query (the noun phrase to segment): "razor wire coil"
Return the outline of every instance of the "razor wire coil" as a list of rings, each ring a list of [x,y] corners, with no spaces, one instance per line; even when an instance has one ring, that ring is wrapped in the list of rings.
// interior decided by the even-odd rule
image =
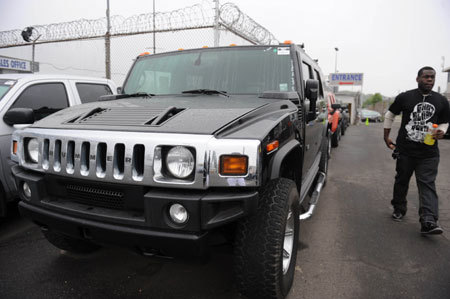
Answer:
[[[145,32],[158,32],[183,30],[199,28],[214,27],[214,9],[205,5],[199,4],[168,12],[147,13],[126,17],[116,15],[110,18],[110,36],[129,35],[137,34]],[[45,43],[97,38],[105,36],[107,29],[107,22],[106,18],[102,18],[93,20],[83,19],[67,22],[44,25],[32,25],[34,29],[31,38],[36,44]],[[240,10],[235,4],[230,3],[226,3],[220,7],[219,16],[219,26],[234,32],[253,43],[258,44],[269,44],[277,42],[276,38],[266,29]],[[21,36],[22,30],[18,29],[0,32],[0,48],[29,45],[30,43],[24,41]]]

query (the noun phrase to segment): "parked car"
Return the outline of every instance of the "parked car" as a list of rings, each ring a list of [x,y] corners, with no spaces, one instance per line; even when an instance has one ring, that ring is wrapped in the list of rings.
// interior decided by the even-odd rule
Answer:
[[[332,147],[337,147],[341,138],[341,130],[342,118],[340,110],[340,104],[336,104],[336,99],[334,93],[329,92],[327,98],[327,103],[326,108],[327,110],[328,130],[330,137],[330,143]]]
[[[348,104],[344,104],[340,103],[341,107],[340,109],[342,118],[341,135],[345,135],[346,130],[350,125],[350,119],[348,107]]]
[[[18,110],[27,110],[28,114],[29,120],[39,120],[57,111],[73,105],[95,101],[101,95],[116,93],[116,85],[110,80],[96,78],[61,75],[25,74],[0,74],[0,168],[0,217],[6,216],[7,204],[17,198],[17,191],[14,180],[11,174],[11,165],[15,164],[10,159],[11,135],[14,130],[20,126],[19,124],[14,125],[11,119]]]
[[[138,56],[123,86],[123,94],[103,97],[104,101],[76,106],[58,112],[13,135],[17,147],[16,154],[20,164],[13,168],[21,198],[19,205],[20,212],[40,226],[47,240],[58,248],[74,252],[92,252],[102,244],[114,244],[137,249],[144,253],[159,256],[191,256],[207,254],[211,244],[233,243],[237,289],[250,298],[285,298],[293,283],[299,240],[299,221],[312,215],[325,182],[328,166],[328,150],[327,121],[317,118],[326,97],[325,78],[316,61],[309,57],[300,46],[293,44],[276,45],[242,46],[196,49]],[[306,212],[300,215],[300,207],[310,193]]]
[[[382,121],[382,117],[380,113],[376,111],[366,109],[362,109],[361,112],[361,121],[364,122],[368,119],[370,123],[371,122],[380,122]]]

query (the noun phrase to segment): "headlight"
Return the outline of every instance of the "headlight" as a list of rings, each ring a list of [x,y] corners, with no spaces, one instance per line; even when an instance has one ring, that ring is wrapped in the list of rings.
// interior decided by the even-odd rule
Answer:
[[[190,150],[185,147],[181,146],[177,146],[170,149],[167,154],[166,159],[166,164],[167,168],[174,177],[178,178],[183,179],[191,175],[194,169],[195,163],[194,158]]]
[[[27,155],[31,163],[38,163],[39,148],[39,144],[37,139],[33,138],[30,138],[27,143]]]

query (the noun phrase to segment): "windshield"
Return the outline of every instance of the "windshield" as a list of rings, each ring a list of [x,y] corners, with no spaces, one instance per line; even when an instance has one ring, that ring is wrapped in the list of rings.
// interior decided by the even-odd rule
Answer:
[[[0,100],[2,99],[5,94],[9,91],[16,82],[15,80],[5,79],[0,79]]]
[[[289,47],[253,47],[245,48],[229,47],[231,48],[208,49],[171,53],[164,55],[150,56],[137,60],[124,87],[124,93],[129,94],[140,92],[156,94],[178,94],[188,90],[207,89],[221,91],[231,94],[259,94],[265,91],[295,91],[293,65],[290,54]]]

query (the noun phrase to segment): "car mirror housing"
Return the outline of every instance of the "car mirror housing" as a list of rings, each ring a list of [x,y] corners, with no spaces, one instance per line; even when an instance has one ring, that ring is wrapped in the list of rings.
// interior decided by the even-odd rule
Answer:
[[[315,102],[317,100],[319,91],[319,80],[309,79],[306,81],[305,94],[306,98],[308,98],[311,102]]]
[[[13,108],[8,111],[4,114],[3,121],[10,126],[18,124],[33,124],[35,120],[35,118],[34,111],[30,108]]]

